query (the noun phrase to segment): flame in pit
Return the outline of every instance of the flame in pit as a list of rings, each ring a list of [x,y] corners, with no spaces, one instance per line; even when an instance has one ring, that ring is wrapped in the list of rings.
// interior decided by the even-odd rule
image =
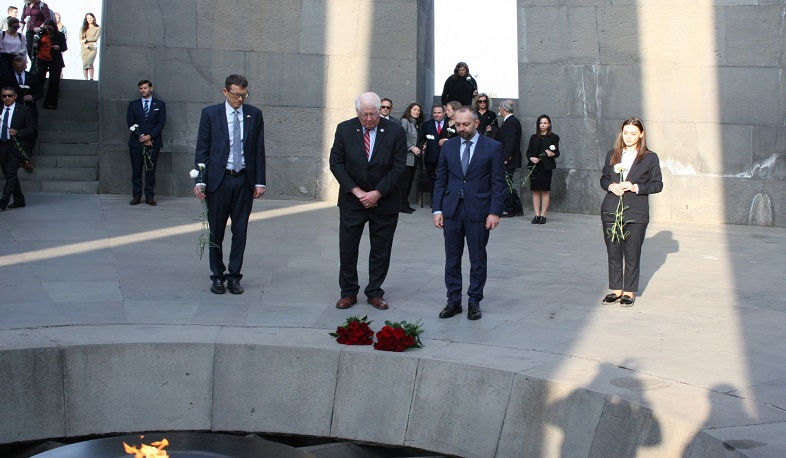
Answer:
[[[128,454],[134,455],[134,458],[169,458],[169,455],[162,449],[169,445],[168,440],[164,438],[160,441],[153,442],[149,445],[142,444],[138,450],[135,446],[130,446],[123,442],[125,452]],[[140,436],[142,439],[144,436]]]

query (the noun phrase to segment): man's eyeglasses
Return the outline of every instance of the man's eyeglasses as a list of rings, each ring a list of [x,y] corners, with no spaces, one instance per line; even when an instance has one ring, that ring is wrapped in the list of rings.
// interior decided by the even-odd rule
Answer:
[[[16,94],[2,94],[0,97],[5,98],[12,98],[16,96]]]
[[[389,110],[392,109],[392,106],[380,106],[380,109],[385,109]]]
[[[250,93],[248,92],[243,93],[241,94],[237,94],[227,90],[227,92],[235,98],[238,99],[242,98],[246,99],[250,97]]]

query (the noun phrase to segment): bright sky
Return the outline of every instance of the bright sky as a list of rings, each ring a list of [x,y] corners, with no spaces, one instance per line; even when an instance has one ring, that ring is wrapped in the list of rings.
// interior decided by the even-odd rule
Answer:
[[[435,94],[440,96],[445,81],[452,73],[457,62],[462,61],[467,62],[471,74],[477,79],[479,91],[488,93],[495,98],[518,98],[517,17],[516,0],[434,0],[435,16]]]

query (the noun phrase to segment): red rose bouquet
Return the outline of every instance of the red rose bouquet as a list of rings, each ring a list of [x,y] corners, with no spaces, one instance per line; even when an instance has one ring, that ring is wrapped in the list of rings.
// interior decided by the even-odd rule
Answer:
[[[358,316],[350,316],[342,325],[337,327],[336,332],[328,334],[334,337],[337,337],[336,341],[340,344],[353,345],[372,345],[374,332],[369,327],[371,321],[367,321],[367,316],[360,317]]]
[[[376,335],[377,341],[374,345],[374,349],[379,350],[401,352],[409,348],[421,348],[423,347],[418,334],[422,333],[422,326],[420,320],[415,323],[408,323],[404,321],[393,323],[389,321],[385,321],[385,325]]]

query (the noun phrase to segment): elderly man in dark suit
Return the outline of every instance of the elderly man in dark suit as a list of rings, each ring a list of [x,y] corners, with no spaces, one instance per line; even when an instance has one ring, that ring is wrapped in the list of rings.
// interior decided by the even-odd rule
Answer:
[[[37,123],[31,111],[16,102],[17,98],[16,90],[12,87],[8,86],[1,89],[0,94],[3,104],[3,109],[0,115],[0,165],[5,181],[2,197],[0,201],[0,212],[10,208],[18,208],[26,206],[17,175],[18,169],[23,158],[23,153],[20,149],[27,139],[35,136],[37,132]],[[15,197],[13,203],[9,204],[11,196]]]
[[[202,181],[195,185],[194,193],[200,200],[207,199],[210,231],[209,257],[212,283],[211,292],[222,295],[227,289],[233,294],[242,294],[241,271],[246,243],[248,223],[254,199],[260,198],[265,192],[265,160],[264,127],[262,112],[257,108],[243,103],[249,96],[247,79],[243,75],[232,74],[226,78],[223,92],[226,102],[203,109],[198,132],[195,159],[196,169],[201,163],[206,165],[201,177]],[[223,261],[223,242],[227,221],[231,217],[232,238],[228,270]],[[227,287],[223,284],[226,279]]]
[[[403,128],[397,123],[381,118],[380,111],[381,99],[374,92],[366,92],[357,97],[355,103],[357,117],[340,123],[337,127],[329,161],[331,171],[340,185],[338,200],[340,215],[339,239],[340,261],[339,285],[341,289],[341,297],[335,306],[340,309],[346,309],[357,303],[359,289],[357,267],[359,245],[366,222],[368,223],[371,250],[369,257],[369,282],[364,292],[368,303],[380,310],[389,309],[382,286],[388,272],[394,235],[397,224],[401,197],[398,185],[406,163],[406,140]]]
[[[43,89],[40,82],[35,74],[25,71],[26,63],[24,56],[17,56],[12,59],[12,70],[4,73],[0,77],[0,87],[15,87],[17,94],[17,102],[23,105],[31,111],[37,123],[38,115],[36,102],[43,97]],[[23,146],[29,155],[32,155],[36,140],[37,134],[24,140]],[[23,159],[21,165],[28,170],[33,170],[33,165],[29,160]]]
[[[160,149],[164,145],[161,134],[166,122],[166,106],[163,100],[152,98],[153,84],[147,80],[142,80],[137,84],[141,98],[129,102],[127,110],[127,122],[129,129],[136,124],[137,130],[131,132],[128,143],[132,167],[132,196],[131,205],[138,205],[141,201],[141,196],[143,191],[142,174],[144,168],[145,174],[144,193],[147,204],[153,206],[158,205],[154,199],[155,171]],[[147,151],[147,157],[145,157],[143,149]]]
[[[447,290],[447,306],[439,313],[439,318],[449,318],[462,312],[462,277],[461,268],[465,239],[470,259],[470,284],[468,290],[468,319],[476,320],[481,318],[480,304],[487,275],[487,257],[486,248],[491,230],[498,226],[502,210],[505,190],[505,176],[503,152],[501,144],[476,132],[479,122],[477,113],[471,108],[464,106],[455,113],[455,120],[459,135],[444,143],[437,171],[437,179],[434,193],[433,220],[435,227],[444,229],[445,249],[445,282]]]
[[[499,113],[503,120],[498,132],[496,138],[502,145],[505,162],[505,166],[507,181],[512,183],[514,173],[516,169],[521,168],[522,162],[522,156],[520,148],[522,136],[522,127],[520,122],[513,114],[515,108],[514,103],[510,100],[505,100],[500,103],[499,109]],[[518,192],[518,186],[513,185],[513,189],[506,187],[506,194],[502,217],[510,217],[523,215],[523,207]]]

